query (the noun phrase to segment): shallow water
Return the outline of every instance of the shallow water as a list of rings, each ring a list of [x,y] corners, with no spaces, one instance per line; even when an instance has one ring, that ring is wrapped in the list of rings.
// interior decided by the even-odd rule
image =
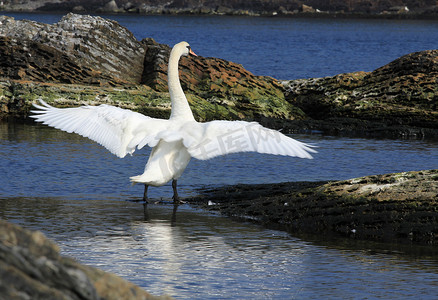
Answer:
[[[181,205],[175,215],[171,204],[149,205],[145,213],[142,204],[130,201],[141,198],[142,186],[130,186],[128,177],[142,171],[146,160],[146,151],[138,151],[131,157],[118,160],[101,147],[86,139],[43,126],[18,123],[0,123],[0,217],[32,229],[40,230],[60,245],[63,254],[71,256],[82,262],[122,276],[154,294],[166,293],[181,299],[222,299],[226,298],[251,299],[279,298],[283,299],[336,298],[394,298],[435,297],[438,291],[438,257],[433,249],[422,247],[398,247],[388,244],[379,244],[347,240],[334,241],[323,237],[300,237],[248,223],[237,222],[221,216],[200,211],[187,205]],[[315,135],[301,135],[294,137],[317,145],[319,153],[311,160],[251,154],[227,156],[205,162],[192,160],[181,181],[181,192],[185,197],[195,193],[200,186],[242,183],[263,183],[287,181],[342,179],[365,175],[432,168],[438,166],[438,143],[431,141],[353,139]],[[171,186],[150,189],[152,198],[170,200]]]
[[[172,218],[173,205],[150,205],[145,217],[142,205],[130,202],[109,200],[104,198],[93,200],[66,200],[62,198],[10,198],[0,201],[1,217],[30,228],[40,229],[61,246],[63,254],[74,257],[80,261],[117,274],[156,294],[166,293],[180,299],[314,299],[341,298],[345,299],[374,298],[423,298],[436,296],[438,279],[437,256],[405,254],[399,250],[383,251],[376,250],[373,244],[361,244],[360,248],[352,242],[347,248],[296,238],[283,232],[261,228],[252,224],[236,222],[226,218],[198,211],[183,204]]]
[[[50,197],[69,197],[85,199],[99,198],[103,196],[113,199],[138,199],[142,194],[143,186],[130,184],[129,177],[143,172],[149,152],[146,148],[120,159],[92,141],[75,134],[70,134],[42,125],[2,122],[0,126],[0,174],[5,174],[5,182],[0,187],[0,195],[11,197],[19,196]],[[312,160],[252,153],[233,154],[205,161],[192,160],[183,175],[178,181],[182,195],[187,196],[195,193],[197,188],[205,186],[218,186],[241,183],[270,183],[290,181],[306,181],[339,180],[369,175],[438,168],[438,142],[430,140],[397,140],[349,138],[315,135],[294,135],[293,137],[301,141],[316,145],[318,152]],[[160,188],[149,188],[150,196],[157,198],[170,198],[172,188],[168,185]]]

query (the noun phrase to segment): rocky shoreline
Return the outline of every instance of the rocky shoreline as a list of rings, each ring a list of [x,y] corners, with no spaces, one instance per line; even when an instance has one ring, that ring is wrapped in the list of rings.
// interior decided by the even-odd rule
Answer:
[[[257,223],[268,227],[285,230],[294,234],[303,234],[334,235],[356,239],[408,244],[438,245],[438,170],[426,170],[380,175],[375,175],[341,181],[319,182],[292,182],[276,184],[244,185],[229,186],[211,189],[202,189],[199,196],[186,200],[191,204],[210,211],[217,211],[224,215]]]
[[[438,50],[428,50],[404,56],[372,72],[360,72],[341,74],[331,77],[281,81],[265,76],[255,76],[238,64],[220,59],[199,57],[195,60],[182,59],[181,64],[181,81],[198,121],[205,121],[216,119],[239,120],[255,120],[266,126],[282,130],[287,133],[320,131],[324,134],[336,134],[373,137],[408,138],[438,138],[438,87],[436,80],[438,73]],[[151,38],[138,41],[133,34],[116,22],[98,17],[68,14],[57,23],[52,25],[23,20],[19,21],[9,17],[0,16],[0,118],[27,118],[32,102],[41,97],[50,104],[61,106],[76,104],[91,104],[110,103],[145,113],[153,117],[165,117],[169,115],[170,105],[166,74],[170,47],[157,43]]]
[[[81,0],[72,1],[62,0],[24,0],[20,1],[1,1],[0,10],[11,12],[58,12],[128,14],[140,14],[147,15],[170,14],[211,15],[257,16],[282,17],[320,17],[343,18],[347,17],[360,18],[391,18],[406,19],[435,18],[438,14],[438,6],[436,1],[416,1],[410,0],[401,2],[396,0],[381,1],[373,0],[330,1],[318,0],[294,0],[290,1],[284,0],[268,1],[270,0],[246,1],[227,0],[223,1],[209,1],[201,0],[196,1],[184,0],[169,1],[161,0],[156,1],[138,0],[93,0],[89,1]]]

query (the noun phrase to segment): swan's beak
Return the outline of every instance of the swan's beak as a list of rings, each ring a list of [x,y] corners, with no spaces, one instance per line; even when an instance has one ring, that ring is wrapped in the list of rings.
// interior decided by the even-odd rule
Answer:
[[[196,56],[197,56],[192,50],[190,47],[189,54],[189,55]]]

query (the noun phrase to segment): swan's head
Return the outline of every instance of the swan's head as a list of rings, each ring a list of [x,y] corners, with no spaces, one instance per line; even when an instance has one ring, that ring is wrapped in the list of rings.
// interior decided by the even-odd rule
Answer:
[[[192,50],[189,44],[188,43],[184,41],[177,44],[173,47],[172,52],[175,51],[179,52],[181,56],[187,56],[191,55],[193,56],[197,56]]]

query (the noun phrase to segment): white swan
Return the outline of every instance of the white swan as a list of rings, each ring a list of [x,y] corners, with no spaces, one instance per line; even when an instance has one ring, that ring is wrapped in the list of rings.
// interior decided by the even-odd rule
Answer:
[[[286,136],[277,131],[263,127],[256,122],[234,121],[215,121],[200,123],[195,120],[179,81],[178,64],[181,56],[195,55],[187,42],[181,42],[174,46],[170,55],[168,69],[168,84],[171,100],[171,114],[168,120],[152,118],[129,110],[103,104],[99,106],[85,106],[63,109],[52,107],[40,99],[41,105],[33,104],[38,110],[32,110],[32,117],[45,124],[69,132],[74,132],[95,141],[105,147],[112,153],[121,158],[147,145],[153,148],[143,174],[129,178],[134,183],[145,183],[144,201],[147,201],[147,186],[161,186],[172,180],[174,202],[178,202],[177,180],[182,174],[192,157],[203,160],[230,153],[250,151],[279,155],[297,156],[303,158],[312,158],[308,152],[317,152],[309,146]]]

